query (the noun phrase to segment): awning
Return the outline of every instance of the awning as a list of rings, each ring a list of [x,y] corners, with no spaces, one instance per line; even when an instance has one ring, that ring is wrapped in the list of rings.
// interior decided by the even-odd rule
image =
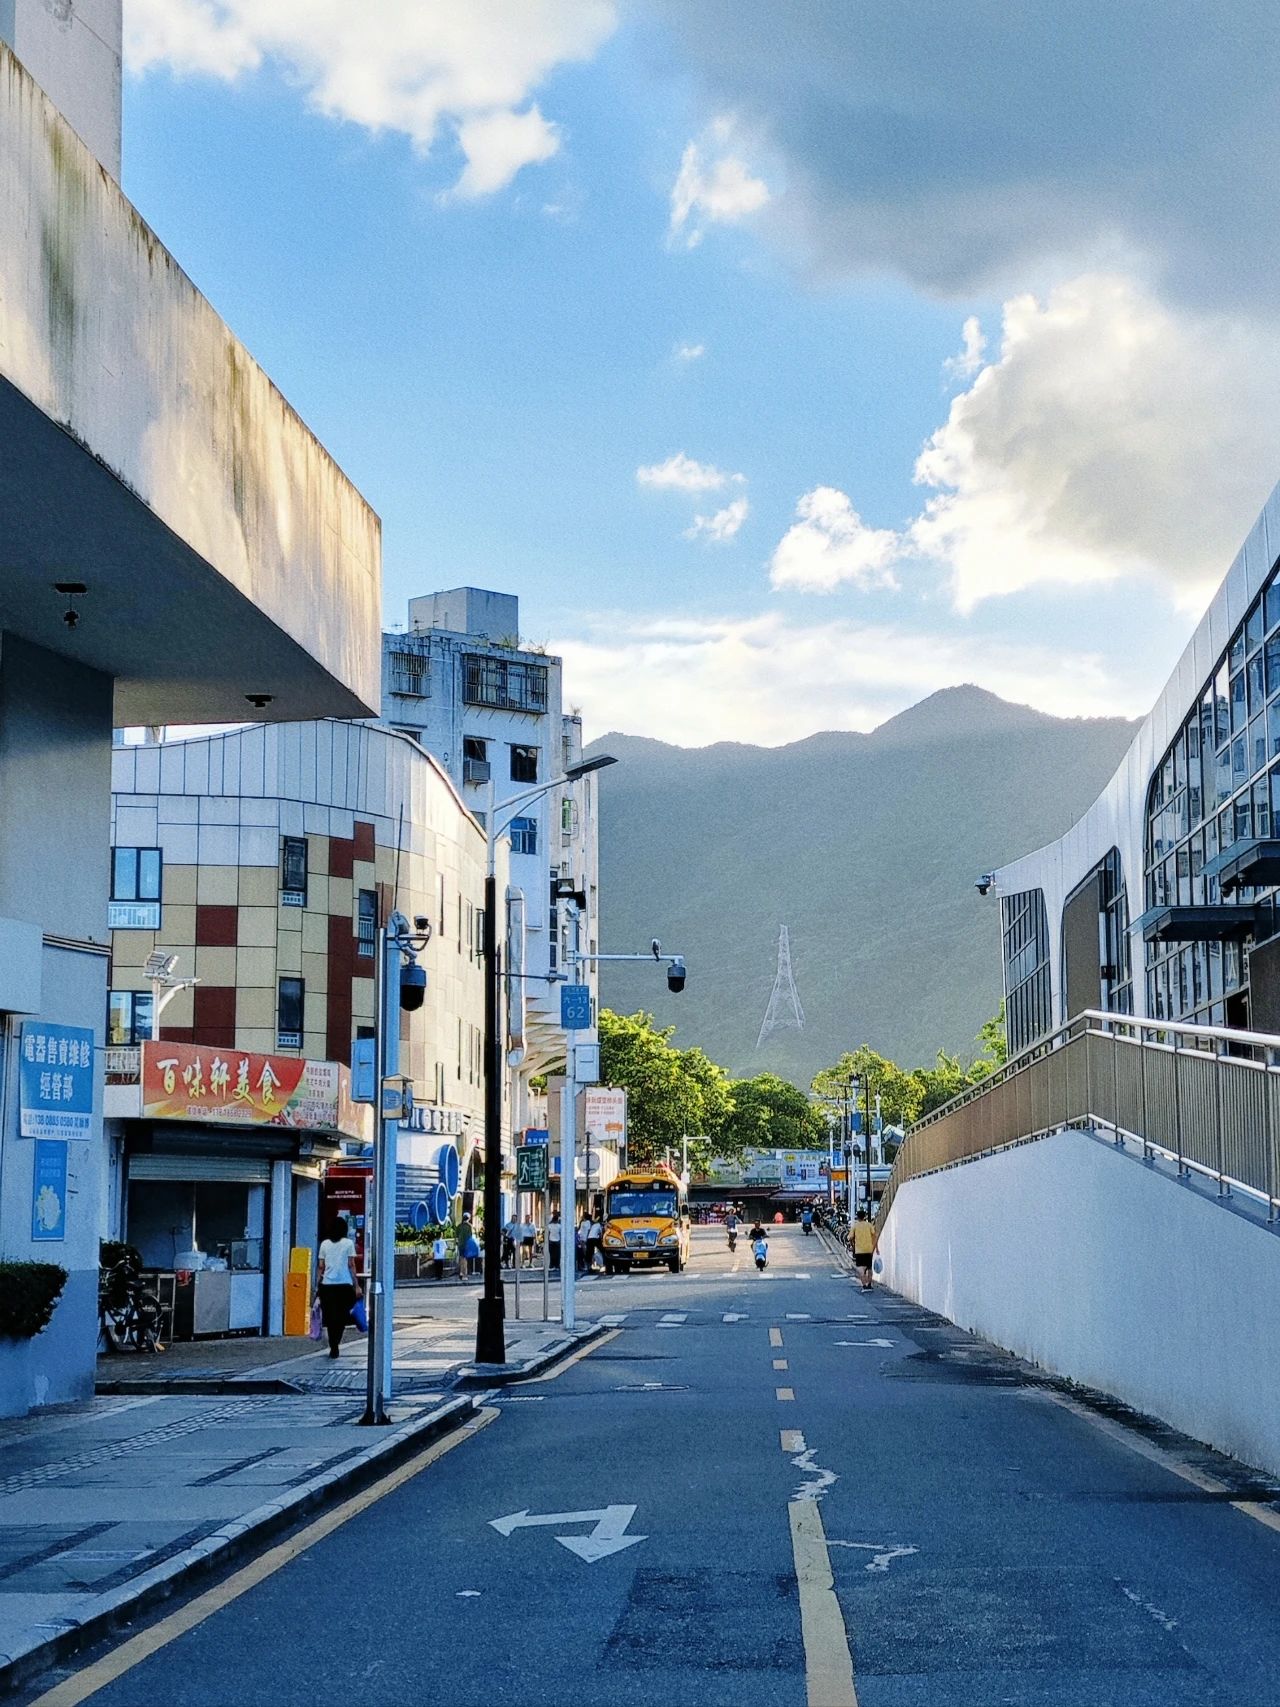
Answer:
[[[1280,884],[1280,839],[1255,838],[1234,844],[1204,865],[1203,872],[1206,877],[1217,878],[1224,896],[1240,886],[1267,886]]]
[[[1214,941],[1252,934],[1256,924],[1257,909],[1250,905],[1194,906],[1166,906],[1153,908],[1142,914],[1134,923],[1146,942],[1171,942]]]

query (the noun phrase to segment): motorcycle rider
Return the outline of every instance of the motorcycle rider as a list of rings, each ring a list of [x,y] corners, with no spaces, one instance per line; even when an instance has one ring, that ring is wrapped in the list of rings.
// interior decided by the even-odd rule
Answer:
[[[767,1267],[768,1257],[768,1242],[763,1230],[758,1226],[753,1230],[752,1243],[752,1249],[756,1267],[758,1271],[763,1271]]]
[[[725,1219],[729,1251],[732,1252],[736,1249],[736,1245],[739,1223],[736,1211],[731,1207]]]
[[[801,1212],[801,1222],[805,1235],[811,1235],[813,1230],[813,1210],[811,1205],[805,1205]]]

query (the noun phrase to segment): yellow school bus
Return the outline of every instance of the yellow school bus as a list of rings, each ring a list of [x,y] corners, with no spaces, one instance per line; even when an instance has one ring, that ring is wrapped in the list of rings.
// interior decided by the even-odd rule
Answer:
[[[601,1253],[606,1273],[624,1272],[635,1266],[667,1265],[672,1273],[679,1273],[689,1258],[690,1226],[685,1192],[677,1175],[669,1167],[659,1166],[631,1169],[618,1175],[607,1188]]]

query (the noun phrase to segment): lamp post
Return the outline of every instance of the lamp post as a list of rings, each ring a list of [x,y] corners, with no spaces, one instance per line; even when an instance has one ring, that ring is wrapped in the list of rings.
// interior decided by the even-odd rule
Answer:
[[[568,768],[547,782],[514,795],[497,806],[491,779],[486,817],[486,862],[483,943],[485,976],[484,1097],[485,1101],[483,1287],[478,1307],[475,1359],[476,1363],[505,1364],[505,1305],[501,1269],[502,1090],[504,1073],[503,1027],[501,1023],[501,957],[498,945],[496,879],[496,848],[499,835],[498,813],[504,814],[502,829],[506,829],[521,806],[529,804],[555,789],[616,762],[613,757],[603,755]],[[573,1187],[562,1181],[562,1217],[564,1191]],[[566,1229],[562,1218],[562,1253]]]

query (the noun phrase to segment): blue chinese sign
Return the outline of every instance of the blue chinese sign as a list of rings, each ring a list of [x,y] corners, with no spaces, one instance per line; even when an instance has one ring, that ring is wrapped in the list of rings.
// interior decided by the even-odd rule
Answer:
[[[92,1121],[94,1077],[93,1033],[90,1029],[29,1020],[22,1023],[20,1039],[20,1136],[39,1138],[89,1138]]]
[[[34,1242],[65,1239],[68,1161],[68,1144],[62,1139],[38,1138],[34,1146],[34,1170],[31,1236]]]
[[[567,1031],[589,1030],[592,1024],[590,987],[584,985],[566,984],[561,987],[561,1028]]]

